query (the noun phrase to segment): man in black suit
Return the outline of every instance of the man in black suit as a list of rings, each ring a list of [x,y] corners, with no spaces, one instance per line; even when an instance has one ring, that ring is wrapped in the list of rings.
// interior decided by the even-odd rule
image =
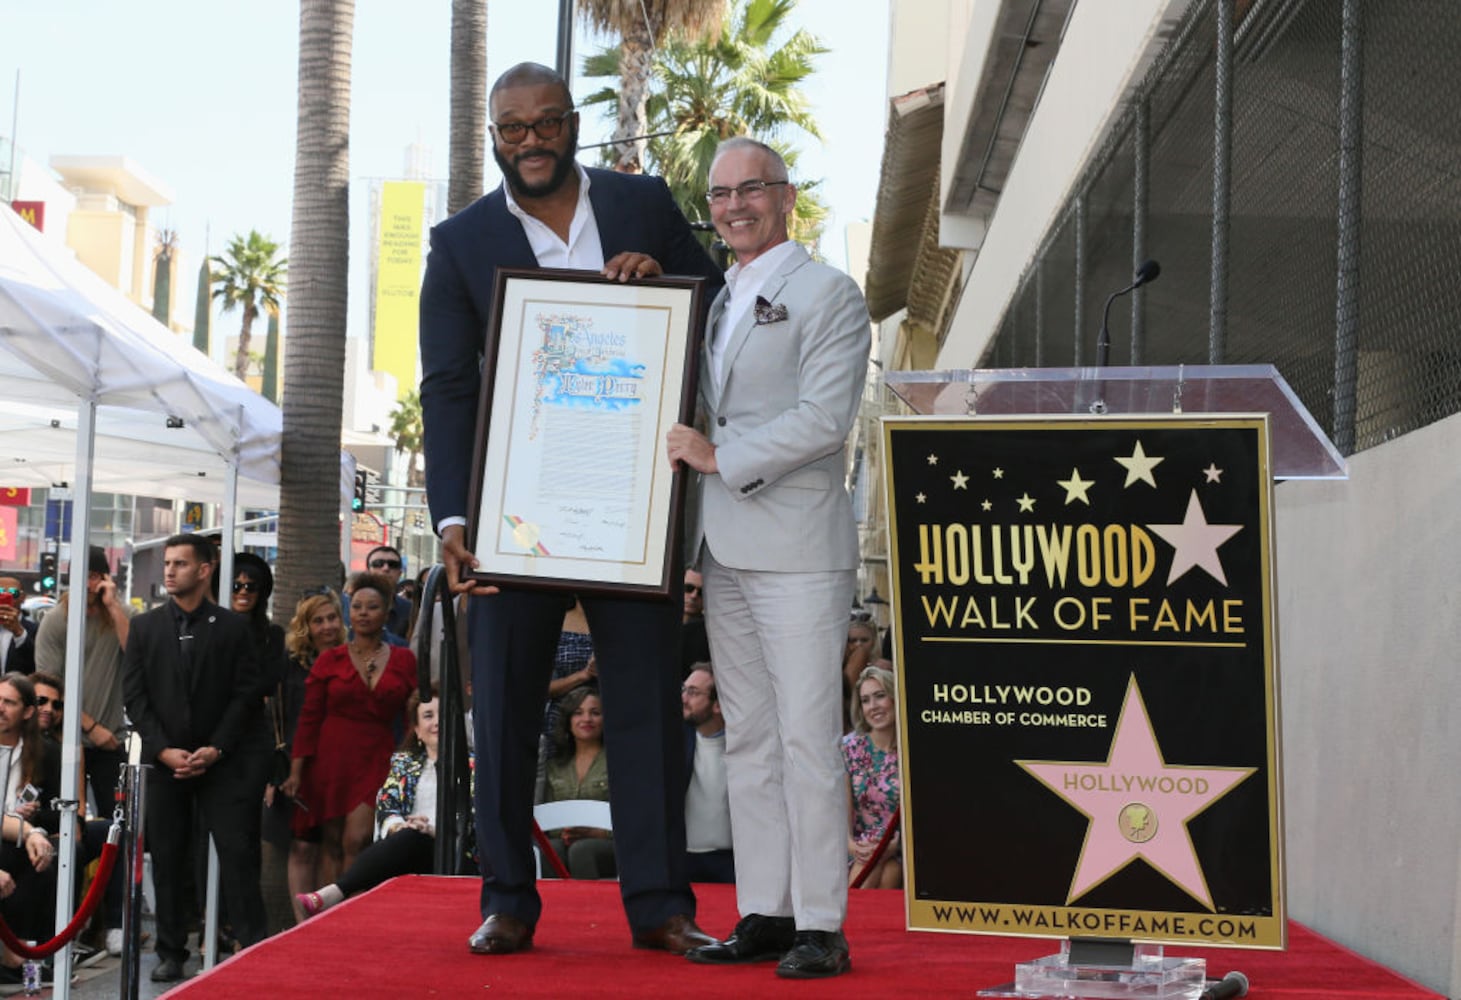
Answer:
[[[266,681],[246,619],[207,599],[213,566],[213,543],[199,535],[175,535],[164,543],[164,586],[171,598],[166,604],[134,619],[125,651],[124,692],[127,713],[143,741],[143,761],[154,765],[147,792],[147,835],[154,864],[159,964],[152,974],[153,981],[174,981],[182,977],[191,908],[188,892],[194,808],[198,807],[202,831],[213,836],[219,857],[222,889],[237,939],[247,946],[264,937],[265,917],[259,886],[261,804],[270,744],[261,706]]]
[[[0,576],[0,672],[34,673],[35,667],[34,657],[36,624],[24,618],[20,608],[23,593],[19,579],[8,576]]]
[[[422,399],[427,492],[450,578],[458,592],[478,594],[469,608],[477,762],[477,830],[484,872],[481,912],[485,920],[468,942],[474,953],[499,954],[530,948],[541,909],[530,845],[537,736],[558,634],[573,596],[487,588],[460,581],[458,567],[477,565],[463,539],[484,346],[498,267],[557,267],[595,271],[622,281],[668,273],[704,276],[713,295],[723,278],[697,242],[662,179],[585,169],[574,162],[579,118],[563,78],[547,67],[524,63],[497,79],[490,96],[494,155],[506,182],[433,230],[421,302]],[[695,902],[684,870],[683,763],[678,705],[680,612],[676,603],[585,597],[582,601],[594,642],[603,702],[614,839],[623,901],[635,946],[681,953],[710,939],[694,925]]]

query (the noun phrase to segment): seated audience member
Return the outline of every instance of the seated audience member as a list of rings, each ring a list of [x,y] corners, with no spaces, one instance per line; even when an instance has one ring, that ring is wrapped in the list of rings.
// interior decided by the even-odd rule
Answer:
[[[0,827],[0,870],[7,874],[14,889],[0,897],[0,915],[20,939],[49,940],[54,930],[54,908],[56,889],[54,862],[56,850],[50,838],[57,828],[59,815],[50,803],[60,794],[61,751],[58,744],[41,736],[37,718],[37,694],[29,677],[13,672],[0,676],[0,756],[4,756],[3,818]],[[20,984],[22,959],[7,948],[0,949],[0,987]]]
[[[436,768],[439,730],[439,703],[433,688],[433,699],[423,703],[417,691],[408,700],[407,713],[415,722],[400,750],[392,755],[389,774],[377,795],[376,817],[381,837],[365,849],[339,880],[313,892],[301,893],[297,902],[308,917],[394,877],[407,874],[430,874],[433,864],[438,789]]]
[[[562,699],[558,726],[555,732],[554,753],[547,766],[544,802],[580,799],[609,800],[608,774],[603,741],[603,720],[600,697],[589,687],[578,687]],[[572,877],[578,879],[614,878],[616,870],[611,831],[596,828],[574,827],[547,831],[555,850],[564,861]]]
[[[576,600],[565,614],[554,659],[540,740],[536,799],[542,800],[546,765],[554,750],[554,735],[558,724],[561,700],[578,686],[597,690],[597,670],[592,641],[582,605]]]
[[[716,690],[712,665],[708,661],[695,664],[682,686],[682,711],[685,722],[687,791],[685,812],[687,859],[687,872],[691,882],[734,883],[734,875],[729,798],[725,765],[725,727]]]
[[[842,737],[841,747],[848,775],[851,815],[849,850],[851,865],[850,880],[855,880],[870,861],[899,802],[899,769],[897,747],[897,716],[894,674],[880,667],[870,666],[863,670],[856,685],[857,698],[853,703],[854,732]],[[901,854],[901,833],[894,831],[885,852],[863,882],[865,888],[901,888],[903,881]]]
[[[843,661],[844,732],[849,732],[853,730],[852,713],[857,699],[855,693],[862,671],[877,659],[878,631],[876,625],[866,618],[856,618],[849,624],[848,635]]]
[[[375,795],[387,773],[395,740],[392,730],[417,682],[415,657],[408,649],[389,645],[384,638],[384,625],[395,590],[387,579],[374,574],[359,574],[352,580],[351,613],[355,636],[345,645],[326,650],[315,661],[306,680],[305,697],[294,736],[290,776],[280,790],[287,796],[298,799],[308,811],[295,811],[295,836],[306,837],[318,826],[320,842],[320,879],[333,881],[373,839]]]

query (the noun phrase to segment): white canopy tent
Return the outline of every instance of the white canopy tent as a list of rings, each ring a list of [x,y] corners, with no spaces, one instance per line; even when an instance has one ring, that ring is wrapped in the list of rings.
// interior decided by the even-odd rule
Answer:
[[[92,490],[221,502],[225,540],[233,537],[238,500],[257,506],[277,506],[282,420],[280,410],[201,354],[0,203],[0,459],[0,485],[70,485],[74,498],[70,552],[85,555],[89,541]],[[74,881],[73,824],[63,822],[58,863],[57,930],[69,922]],[[66,688],[80,693],[85,601],[68,605]],[[62,800],[76,800],[80,712],[66,714],[62,742]],[[55,983],[59,998],[69,994],[70,949],[57,954]],[[232,545],[223,545],[223,579],[231,579]]]

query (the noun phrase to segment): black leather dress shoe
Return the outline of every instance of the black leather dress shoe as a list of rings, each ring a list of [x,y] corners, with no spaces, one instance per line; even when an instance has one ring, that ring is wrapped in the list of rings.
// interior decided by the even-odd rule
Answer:
[[[705,964],[739,964],[779,959],[794,946],[797,934],[793,917],[770,917],[758,914],[751,914],[741,919],[729,937],[722,942],[691,949],[685,956],[695,962]]]
[[[504,914],[491,914],[469,938],[469,950],[476,954],[507,954],[528,950],[532,944],[534,929],[515,917]]]
[[[684,954],[694,948],[716,944],[716,939],[703,932],[689,915],[680,914],[673,916],[660,926],[651,930],[633,932],[632,943],[635,948],[662,950],[678,955]]]
[[[174,959],[163,957],[149,975],[152,982],[175,982],[184,978],[182,963]]]
[[[795,944],[781,959],[776,970],[778,976],[789,978],[824,978],[839,975],[851,970],[848,942],[842,932],[812,931],[796,931]]]

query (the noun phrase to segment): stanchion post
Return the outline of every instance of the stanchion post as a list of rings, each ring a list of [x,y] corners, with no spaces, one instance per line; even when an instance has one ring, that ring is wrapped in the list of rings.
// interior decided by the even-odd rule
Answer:
[[[143,892],[146,777],[151,768],[140,765],[141,737],[134,733],[129,736],[129,761],[125,767],[126,789],[123,811],[125,821],[123,858],[126,868],[126,898],[123,913],[123,944],[120,994],[123,1000],[140,1000],[140,966]]]

